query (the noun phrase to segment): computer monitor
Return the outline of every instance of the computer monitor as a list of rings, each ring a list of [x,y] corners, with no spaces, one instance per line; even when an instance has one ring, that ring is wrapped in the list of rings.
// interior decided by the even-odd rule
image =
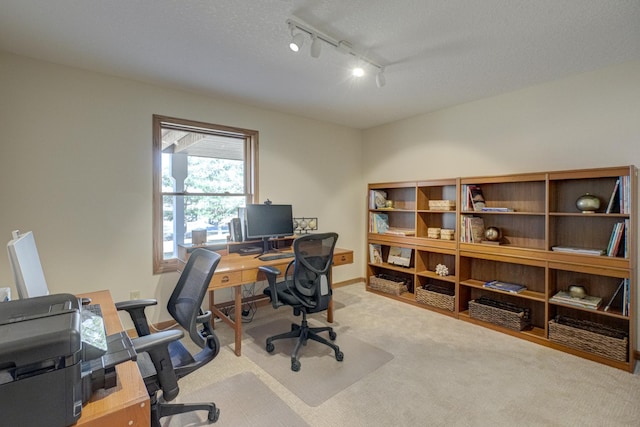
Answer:
[[[7,245],[9,259],[19,297],[22,299],[27,298],[48,295],[49,291],[41,264],[33,234],[31,231],[21,234],[17,231],[13,231],[13,238]]]
[[[293,222],[292,205],[260,204],[248,204],[244,210],[244,220],[247,240],[254,239],[263,239],[263,252],[270,252],[269,239],[275,237],[288,236],[294,233]]]

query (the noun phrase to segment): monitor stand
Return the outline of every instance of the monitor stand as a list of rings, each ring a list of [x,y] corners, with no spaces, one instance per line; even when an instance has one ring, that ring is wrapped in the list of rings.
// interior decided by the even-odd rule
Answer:
[[[271,237],[264,237],[262,238],[263,242],[263,251],[261,255],[269,253],[279,253],[279,251],[275,249],[272,248],[272,242],[270,241]]]

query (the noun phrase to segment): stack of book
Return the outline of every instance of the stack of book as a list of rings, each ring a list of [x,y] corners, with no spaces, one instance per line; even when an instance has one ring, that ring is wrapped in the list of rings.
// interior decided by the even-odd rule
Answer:
[[[573,247],[559,246],[553,246],[551,250],[558,252],[562,252],[579,254],[590,255],[598,255],[598,256],[606,254],[606,249],[584,248]]]
[[[625,221],[623,222],[616,223],[613,227],[606,253],[607,256],[616,257],[621,252],[626,259],[628,256],[628,248],[626,243],[627,239],[622,237],[626,237],[628,226],[629,219],[625,219]],[[624,243],[621,247],[621,241],[624,241]]]
[[[606,213],[615,213],[617,204],[617,211],[622,214],[626,214],[630,213],[630,177],[628,176],[620,176],[616,181],[607,206]]]
[[[566,291],[558,291],[554,296],[550,298],[550,302],[554,302],[562,304],[574,306],[582,308],[592,309],[596,309],[600,306],[602,302],[602,298],[588,295],[582,298],[573,297]]]
[[[460,240],[461,242],[476,243],[481,243],[483,239],[484,235],[484,222],[483,218],[479,217],[475,217],[470,215],[461,215],[461,229],[464,231],[461,233]]]
[[[484,284],[483,287],[491,289],[494,289],[506,292],[513,293],[518,293],[522,292],[527,289],[525,286],[518,284],[510,283],[494,280],[493,281],[489,281]]]

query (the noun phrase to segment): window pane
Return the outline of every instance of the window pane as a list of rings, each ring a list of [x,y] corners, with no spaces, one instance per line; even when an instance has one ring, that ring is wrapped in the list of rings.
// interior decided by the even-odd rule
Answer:
[[[163,259],[175,258],[178,244],[192,244],[192,230],[206,230],[206,243],[210,244],[227,242],[229,233],[228,225],[232,218],[237,216],[238,208],[245,206],[245,196],[172,196],[164,195],[163,200]]]
[[[245,140],[240,138],[164,129],[162,143],[162,192],[218,193],[228,193],[241,194],[245,193],[245,169],[244,152]]]

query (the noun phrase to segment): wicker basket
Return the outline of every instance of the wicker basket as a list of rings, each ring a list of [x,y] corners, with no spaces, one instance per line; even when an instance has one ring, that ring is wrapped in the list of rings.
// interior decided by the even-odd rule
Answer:
[[[488,305],[479,303],[472,299],[469,303],[469,311],[470,317],[476,319],[495,324],[499,326],[518,331],[524,330],[529,327],[531,323],[528,311],[523,309],[521,312],[515,312],[498,308]]]
[[[549,323],[549,341],[557,343],[618,361],[625,362],[628,360],[628,338],[615,338],[582,329],[559,323],[552,319]]]
[[[421,288],[417,288],[416,293],[415,300],[420,303],[424,304],[438,308],[450,311],[454,311],[454,305],[455,297]]]
[[[435,210],[450,211],[455,210],[456,203],[455,200],[429,200],[428,204],[430,210]]]
[[[408,291],[405,281],[401,279],[391,280],[375,276],[371,276],[369,281],[369,285],[371,289],[398,296]]]

